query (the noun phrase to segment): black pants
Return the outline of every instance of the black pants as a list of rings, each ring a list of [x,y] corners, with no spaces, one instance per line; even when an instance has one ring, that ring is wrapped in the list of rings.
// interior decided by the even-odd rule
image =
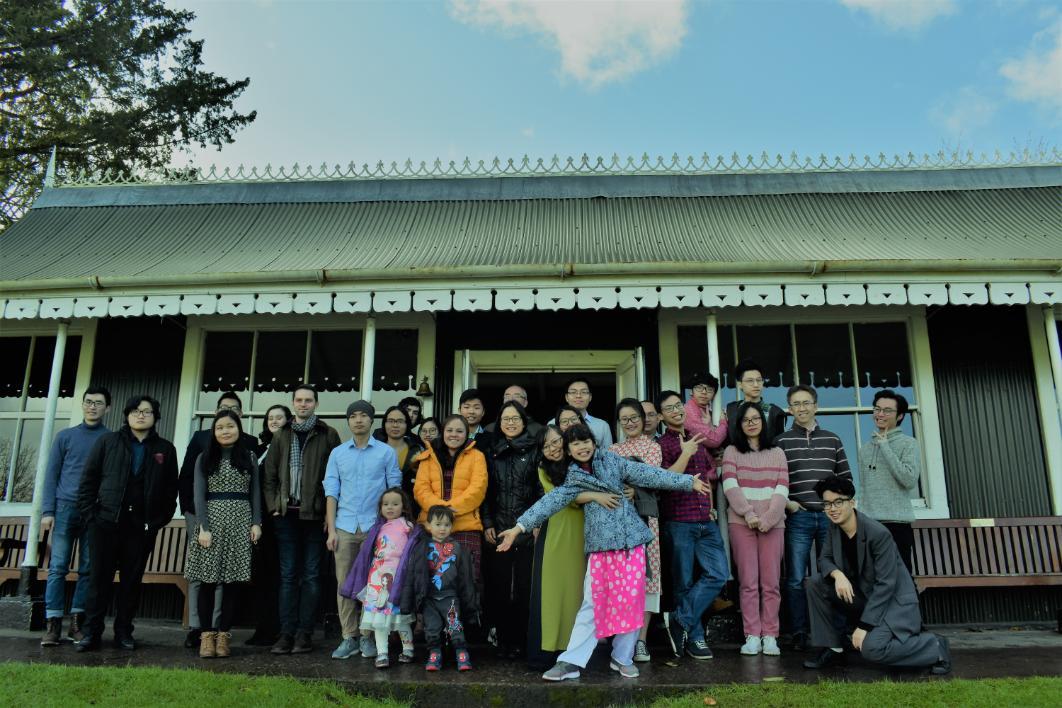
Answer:
[[[899,552],[901,559],[908,571],[913,576],[913,569],[912,567],[914,538],[912,525],[910,523],[890,522],[883,522],[883,524],[893,537]]]
[[[241,583],[222,583],[222,596],[220,617],[216,627],[209,626],[213,623],[216,583],[202,582],[197,602],[202,631],[213,631],[230,632],[233,622],[237,596]]]
[[[244,585],[241,589],[244,598],[252,600],[255,610],[255,637],[262,639],[274,640],[279,633],[278,606],[278,589],[280,582],[280,577],[276,536],[272,518],[267,515],[263,519],[261,539],[253,546],[252,565],[252,581],[250,585]]]
[[[93,522],[90,531],[92,560],[90,576],[90,584],[86,606],[86,636],[100,638],[104,628],[104,621],[111,601],[115,571],[120,572],[120,578],[114,623],[115,636],[131,636],[134,629],[133,621],[139,602],[142,580],[148,559],[153,551],[157,532],[145,530],[142,523],[137,523],[122,517],[117,524]]]
[[[527,544],[513,547],[506,553],[496,553],[493,546],[487,545],[483,561],[490,564],[485,568],[486,597],[490,608],[490,620],[496,628],[499,646],[524,648],[527,644],[528,623],[532,580],[533,546]]]
[[[422,609],[426,644],[429,651],[441,651],[443,634],[449,635],[452,647],[456,650],[460,650],[466,648],[466,642],[463,625],[460,615],[460,603],[457,597],[448,597],[434,598],[429,596],[424,601]]]

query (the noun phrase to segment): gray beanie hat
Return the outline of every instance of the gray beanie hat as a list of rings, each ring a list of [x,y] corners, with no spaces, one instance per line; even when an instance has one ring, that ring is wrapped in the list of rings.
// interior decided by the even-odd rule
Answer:
[[[371,418],[375,416],[375,408],[367,401],[363,400],[359,400],[352,403],[348,406],[346,414],[348,418],[356,412],[363,412]]]

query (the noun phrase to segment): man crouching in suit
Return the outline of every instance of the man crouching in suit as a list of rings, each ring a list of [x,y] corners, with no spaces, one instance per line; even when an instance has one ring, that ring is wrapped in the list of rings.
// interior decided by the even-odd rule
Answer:
[[[878,522],[856,510],[855,489],[850,479],[831,476],[816,484],[815,491],[823,499],[825,512],[833,525],[818,558],[818,574],[805,580],[811,624],[811,645],[823,648],[816,658],[803,662],[807,669],[821,669],[846,663],[841,638],[833,620],[839,611],[854,627],[851,643],[867,660],[889,666],[908,667],[928,667],[933,675],[943,675],[952,671],[948,639],[921,630],[922,625],[916,587],[900,556],[890,532]]]

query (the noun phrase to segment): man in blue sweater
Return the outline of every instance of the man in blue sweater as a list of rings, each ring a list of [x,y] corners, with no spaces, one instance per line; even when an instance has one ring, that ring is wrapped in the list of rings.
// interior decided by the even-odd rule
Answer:
[[[41,529],[50,532],[51,554],[45,594],[46,616],[46,630],[40,646],[48,647],[60,645],[65,599],[65,578],[69,568],[74,541],[79,547],[78,579],[72,601],[69,637],[75,642],[81,639],[90,569],[90,551],[87,539],[87,529],[77,508],[77,496],[85,461],[95,442],[110,430],[101,423],[111,403],[110,391],[101,387],[90,387],[82,397],[83,423],[60,431],[56,437],[49,455],[43,495]]]

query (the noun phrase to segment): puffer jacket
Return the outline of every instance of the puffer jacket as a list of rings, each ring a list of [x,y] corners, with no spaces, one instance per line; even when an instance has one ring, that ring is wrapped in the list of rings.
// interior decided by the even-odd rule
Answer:
[[[127,425],[116,432],[106,434],[96,441],[86,461],[78,493],[78,506],[81,517],[86,523],[91,521],[114,524],[118,521],[132,468],[134,436]],[[145,521],[151,531],[160,529],[171,521],[176,508],[178,488],[177,455],[174,445],[151,430],[145,440],[146,449],[141,473],[144,477]]]
[[[417,472],[413,490],[416,502],[420,507],[418,522],[426,527],[428,510],[434,505],[444,505],[454,509],[455,517],[452,532],[483,530],[480,507],[485,497],[488,485],[487,463],[483,453],[475,448],[475,441],[468,441],[456,459],[449,501],[443,498],[443,469],[434,449],[430,446],[416,457]]]
[[[583,491],[602,492],[621,495],[620,507],[611,510],[597,503],[584,504],[584,553],[613,550],[627,550],[649,543],[653,538],[652,532],[640,517],[636,505],[622,495],[624,483],[636,487],[692,492],[693,477],[629,460],[614,453],[597,449],[594,455],[589,473],[575,463],[570,466],[565,483],[548,493],[517,520],[520,526],[529,531],[540,526],[550,517],[572,502]]]
[[[506,530],[516,524],[516,519],[535,503],[542,495],[542,488],[538,476],[538,454],[533,437],[526,431],[512,440],[502,437],[493,440],[492,455],[493,462],[489,474],[489,482],[485,501],[481,510],[484,529]],[[517,541],[517,546],[533,543],[530,533],[525,533]]]
[[[330,452],[341,443],[338,432],[319,419],[308,435],[302,450],[303,457],[299,517],[305,520],[323,520],[325,515],[325,498],[323,481]],[[281,515],[286,513],[290,490],[290,454],[292,437],[295,433],[289,424],[275,433],[263,466],[262,483],[267,511]]]

